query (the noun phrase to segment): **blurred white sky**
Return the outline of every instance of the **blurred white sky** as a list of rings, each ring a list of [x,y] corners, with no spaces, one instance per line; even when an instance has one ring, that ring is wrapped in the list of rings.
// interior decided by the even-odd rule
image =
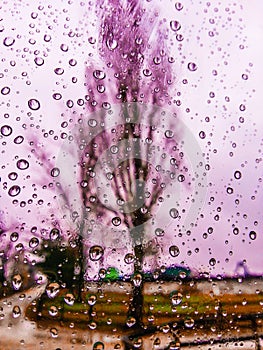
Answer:
[[[262,112],[263,51],[261,43],[263,35],[262,17],[263,5],[262,0],[242,1],[212,1],[210,6],[207,1],[184,0],[181,12],[175,9],[174,1],[157,1],[143,2],[147,10],[155,6],[160,9],[160,18],[166,19],[167,29],[171,20],[178,20],[182,27],[179,32],[185,37],[183,41],[176,41],[176,33],[169,31],[169,40],[172,44],[170,53],[175,58],[174,69],[177,81],[177,91],[181,93],[180,99],[179,116],[195,136],[211,168],[207,175],[208,187],[206,202],[202,211],[204,217],[199,219],[190,236],[178,237],[176,230],[164,239],[163,260],[178,264],[184,260],[187,265],[201,271],[210,271],[214,273],[233,273],[238,261],[246,259],[249,269],[254,272],[263,272],[263,260],[261,248],[263,243],[262,190],[262,137],[263,123]],[[98,35],[96,20],[92,11],[94,3],[89,7],[88,2],[60,0],[56,2],[42,1],[28,2],[24,0],[2,3],[1,39],[0,88],[10,86],[10,94],[1,96],[0,107],[0,125],[12,125],[13,132],[10,136],[1,138],[1,207],[5,223],[24,222],[27,231],[34,225],[41,227],[41,221],[56,203],[52,198],[54,194],[47,190],[35,190],[31,185],[45,182],[46,175],[40,174],[38,166],[27,140],[20,145],[13,144],[15,136],[22,134],[31,140],[41,137],[42,143],[44,132],[50,133],[43,151],[51,158],[59,153],[62,141],[52,142],[53,137],[64,131],[68,133],[72,126],[62,130],[61,121],[68,119],[72,111],[67,108],[66,101],[72,100],[78,113],[84,110],[75,102],[86,95],[84,84],[85,65],[98,60],[97,48],[87,40]],[[19,158],[29,158],[30,167],[28,171],[18,171],[18,181],[8,179],[7,174],[16,170],[16,163]],[[12,199],[27,200],[36,192],[38,197],[24,208],[12,204]],[[13,199],[6,192],[14,184],[19,184],[22,188],[21,194]],[[38,99],[42,107],[37,111],[30,111],[27,101],[32,98]],[[170,244],[178,245],[181,252],[178,258],[170,258],[169,253]],[[16,39],[12,46],[6,47],[2,44],[6,36]],[[196,62],[198,69],[191,73],[187,67],[189,62]],[[248,237],[251,230],[257,231],[257,238],[253,241]],[[204,240],[203,235],[209,227],[213,227],[213,232]],[[241,180],[233,179],[236,169],[242,172]],[[54,73],[56,67],[64,68],[64,72],[61,76]],[[57,101],[51,96],[55,93],[61,93],[62,99]],[[34,62],[36,58],[43,58],[44,64],[39,66]],[[198,133],[205,130],[206,138],[201,140]],[[226,191],[226,187],[233,187],[234,193],[229,195]],[[233,227],[239,227],[239,235],[233,235]],[[208,265],[211,258],[217,259],[215,266]],[[73,66],[68,63],[74,58],[78,63]],[[239,108],[242,103],[247,107],[242,113]],[[69,46],[66,51],[61,49],[62,44]],[[38,203],[39,198],[45,200],[43,205]],[[77,83],[72,83],[72,77],[77,77]],[[217,222],[214,217],[218,214],[220,218]],[[239,121],[244,116],[244,123]],[[234,203],[239,198],[239,204]]]

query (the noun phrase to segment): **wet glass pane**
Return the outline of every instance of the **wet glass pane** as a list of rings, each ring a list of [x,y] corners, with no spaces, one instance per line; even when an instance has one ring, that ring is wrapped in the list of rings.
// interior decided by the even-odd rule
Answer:
[[[7,349],[185,349],[260,349],[262,345],[263,286],[262,233],[262,120],[261,115],[262,47],[261,1],[183,1],[131,0],[32,2],[14,0],[1,2],[0,127],[1,159],[0,194],[0,349]]]

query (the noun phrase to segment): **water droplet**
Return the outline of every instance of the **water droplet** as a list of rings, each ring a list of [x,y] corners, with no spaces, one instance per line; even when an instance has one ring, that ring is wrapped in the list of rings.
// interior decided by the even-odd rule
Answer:
[[[36,99],[31,99],[28,101],[28,105],[31,110],[38,110],[40,107],[40,102]]]
[[[52,177],[56,177],[59,176],[60,172],[60,169],[55,167],[55,169],[54,167],[51,171],[51,175]]]
[[[179,22],[175,20],[174,20],[170,22],[170,26],[171,30],[175,32],[181,29],[181,26]]]
[[[4,95],[8,95],[10,92],[10,88],[6,86],[1,89],[1,94]]]
[[[68,46],[65,44],[61,44],[60,48],[63,52],[67,52],[68,50]]]
[[[32,248],[36,248],[39,244],[39,239],[36,237],[32,237],[29,242],[29,247]]]
[[[12,314],[13,318],[17,318],[21,316],[21,311],[20,307],[16,305],[16,306],[13,307]]]
[[[165,133],[165,137],[169,139],[172,138],[173,138],[174,134],[175,133],[171,130],[166,130]]]
[[[24,137],[20,135],[18,136],[14,139],[14,143],[16,144],[20,144],[24,141]]]
[[[90,296],[89,296],[88,300],[88,304],[91,306],[95,305],[97,301],[97,296],[96,295],[92,295]]]
[[[12,127],[8,125],[5,125],[1,127],[1,133],[3,136],[7,136],[11,135],[13,131]]]
[[[241,179],[242,175],[240,171],[236,170],[238,171],[235,171],[234,175],[235,179]]]
[[[50,333],[52,338],[57,338],[58,336],[58,330],[57,329],[53,327],[53,328],[50,329]]]
[[[176,219],[179,215],[179,213],[177,209],[175,208],[171,208],[169,212],[170,216],[174,219]]]
[[[181,303],[183,299],[183,295],[179,292],[175,293],[174,293],[171,298],[171,301],[173,306],[177,306],[177,305],[181,304]]]
[[[101,246],[95,245],[96,246],[92,246],[89,251],[89,256],[92,261],[96,261],[100,260],[103,256],[104,252],[103,248]]]
[[[147,77],[151,76],[152,74],[151,70],[147,69],[144,69],[143,72],[143,74]]]
[[[16,196],[21,192],[21,188],[17,185],[12,186],[9,190],[8,193],[11,197],[15,197]]]
[[[194,320],[192,318],[188,318],[184,321],[185,327],[189,328],[193,328],[194,324]]]
[[[44,41],[46,42],[50,42],[51,40],[51,36],[46,34],[44,36]]]
[[[133,276],[133,280],[132,280],[135,287],[139,287],[141,285],[142,281],[142,275],[140,274],[136,274]]]
[[[53,306],[50,306],[49,311],[50,316],[54,317],[58,314],[58,310],[56,306],[55,305],[51,305]]]
[[[209,261],[209,265],[211,266],[215,266],[216,264],[216,259],[215,258],[211,258]]]
[[[15,40],[14,38],[10,37],[6,37],[3,42],[4,45],[8,47],[12,46],[14,44]]]
[[[155,235],[158,237],[163,237],[165,232],[164,231],[164,230],[160,228],[156,228],[155,231]]]
[[[116,154],[117,154],[119,150],[118,146],[114,145],[110,147],[110,149],[111,153]]]
[[[13,276],[12,279],[12,285],[14,290],[19,290],[21,288],[22,284],[22,279],[21,275],[17,274]]]
[[[64,69],[62,68],[57,68],[53,71],[58,75],[62,75],[64,73]]]
[[[242,74],[242,79],[244,80],[248,80],[248,75],[246,74]]]
[[[75,59],[70,59],[69,62],[70,66],[76,66],[77,62]]]
[[[227,187],[227,193],[229,194],[233,194],[233,188],[229,187]]]
[[[199,137],[202,139],[204,139],[206,137],[206,133],[204,131],[200,131],[199,133]]]
[[[176,10],[180,11],[181,10],[183,9],[183,4],[179,2],[176,2],[175,5]]]
[[[59,93],[55,93],[51,96],[56,100],[60,100],[62,97],[63,96]]]
[[[106,44],[109,50],[113,51],[113,50],[117,48],[118,44],[117,40],[116,40],[112,37],[111,37],[107,39]]]
[[[104,350],[105,348],[104,349],[104,344],[103,343],[99,341],[100,342],[96,342],[93,346],[93,350]]]
[[[49,298],[55,298],[58,294],[60,290],[60,285],[58,283],[54,282],[52,283],[50,283],[46,288],[46,293]]]
[[[194,62],[190,62],[189,64],[188,62],[188,69],[191,71],[196,71],[197,70],[197,66]]]
[[[36,57],[34,60],[35,64],[39,66],[42,66],[44,63],[44,59],[40,57]]]
[[[18,240],[19,236],[19,234],[17,232],[13,232],[12,234],[11,232],[10,239],[12,242],[16,242]]]
[[[169,252],[172,257],[177,257],[180,253],[179,247],[177,246],[173,245],[169,247]]]
[[[245,111],[246,110],[246,106],[243,104],[242,103],[239,107],[240,111]]]
[[[255,240],[257,237],[257,235],[255,231],[250,231],[249,236],[249,237],[251,240]]]
[[[59,229],[55,228],[53,228],[52,230],[51,228],[50,235],[50,239],[53,241],[58,240],[60,237],[60,233]]]
[[[13,181],[17,179],[18,175],[16,172],[12,172],[8,174],[8,178]]]
[[[119,226],[121,224],[121,220],[120,217],[116,217],[112,218],[112,224],[115,226]]]
[[[126,325],[129,327],[131,327],[135,325],[136,321],[137,320],[133,317],[132,316],[128,317],[128,318],[126,322]]]
[[[103,71],[99,70],[95,70],[93,73],[93,75],[96,79],[101,80],[105,78],[106,76],[106,75]]]
[[[135,258],[133,254],[129,253],[127,253],[124,258],[125,263],[130,264],[134,262]]]
[[[72,306],[74,304],[75,300],[75,298],[73,294],[69,293],[67,293],[64,298],[65,303],[70,306]]]
[[[21,159],[17,161],[17,168],[21,170],[27,170],[25,169],[29,168],[29,163],[28,161],[24,159]]]

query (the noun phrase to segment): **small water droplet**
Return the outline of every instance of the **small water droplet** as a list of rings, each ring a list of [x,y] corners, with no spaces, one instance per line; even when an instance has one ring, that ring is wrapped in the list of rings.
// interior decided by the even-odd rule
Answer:
[[[118,45],[117,39],[116,41],[113,36],[109,38],[108,38],[106,42],[106,47],[107,45],[108,49],[112,51],[116,49]]]
[[[22,279],[21,275],[17,274],[13,276],[12,279],[12,285],[14,290],[19,290],[21,288],[22,284]]]
[[[25,169],[29,168],[29,163],[28,161],[24,159],[21,159],[17,161],[17,168],[21,170],[27,170]]]
[[[172,257],[177,257],[180,253],[179,247],[177,246],[173,245],[169,247],[169,252]]]
[[[176,219],[179,215],[179,213],[177,209],[175,208],[171,208],[169,212],[170,216],[174,219]]]
[[[191,71],[196,71],[197,69],[197,65],[193,62],[189,62],[188,65],[188,69]]]
[[[3,42],[4,45],[8,47],[12,46],[14,44],[15,40],[14,38],[10,37],[6,37]]]
[[[257,235],[255,231],[250,231],[249,236],[249,237],[251,240],[255,240],[257,237]]]
[[[1,89],[1,94],[4,95],[8,95],[10,92],[10,88],[6,86]]]
[[[211,258],[209,261],[209,265],[211,266],[215,266],[216,264],[216,259],[215,258]]]
[[[238,171],[235,171],[234,175],[235,179],[241,179],[242,175],[240,171],[236,170]]]
[[[24,141],[24,137],[20,135],[18,136],[14,139],[14,143],[16,144],[20,144]]]
[[[35,64],[38,66],[42,66],[44,63],[44,59],[41,57],[36,57],[34,60]]]
[[[136,321],[137,320],[133,317],[132,316],[128,317],[128,318],[126,322],[126,324],[129,328],[135,325]]]
[[[31,99],[28,101],[28,105],[31,110],[38,110],[40,107],[40,102],[36,99]]]
[[[132,280],[135,287],[139,287],[141,285],[142,281],[142,275],[140,274],[136,274],[133,276],[133,280]]]
[[[9,190],[8,193],[11,197],[15,197],[16,196],[21,192],[21,188],[17,185],[12,186]]]
[[[50,316],[54,317],[58,314],[58,310],[56,306],[55,305],[51,305],[53,306],[50,306],[49,311]]]
[[[50,283],[46,288],[46,293],[49,298],[55,298],[58,294],[60,290],[60,285],[58,283],[54,282],[52,283]]]
[[[170,22],[170,27],[172,31],[176,32],[181,29],[181,26],[179,22],[175,20],[174,20]]]
[[[246,110],[246,106],[243,104],[242,103],[239,107],[240,111],[245,111]]]
[[[58,75],[62,75],[64,73],[64,69],[62,68],[55,68],[54,72]]]
[[[179,2],[176,2],[175,5],[176,10],[180,11],[181,10],[183,9],[183,4]]]
[[[1,133],[3,136],[7,136],[11,135],[13,131],[12,127],[8,125],[5,125],[1,127]]]
[[[50,234],[50,236],[49,234],[51,240],[54,241],[59,239],[60,237],[60,233],[59,229],[55,228],[53,228],[52,230],[51,228]]]
[[[60,48],[63,52],[67,52],[68,50],[68,45],[64,44],[62,44],[61,43]]]
[[[21,311],[20,307],[16,305],[16,306],[13,307],[12,314],[13,318],[17,318],[21,316]]]
[[[120,217],[116,217],[112,218],[112,224],[115,226],[119,226],[121,224],[121,220]]]
[[[52,177],[56,177],[59,176],[60,172],[60,169],[55,167],[55,169],[54,167],[51,171],[51,175]]]
[[[174,293],[171,298],[172,305],[176,306],[180,304],[181,304],[181,303],[183,299],[183,295],[179,292],[175,293]]]
[[[74,305],[75,299],[74,295],[70,293],[67,293],[64,298],[65,303],[70,306]]]
[[[57,338],[58,336],[58,330],[54,327],[50,329],[50,333],[52,338]]]
[[[36,248],[39,244],[39,239],[36,237],[32,237],[29,242],[29,247],[32,248]]]
[[[106,75],[103,71],[99,70],[95,70],[93,73],[93,75],[96,79],[101,80],[105,78],[106,76]]]
[[[129,253],[127,253],[124,258],[125,263],[129,264],[133,263],[135,258],[133,254]]]
[[[100,260],[103,256],[104,252],[103,248],[101,246],[95,245],[96,246],[92,246],[89,251],[89,256],[92,261],[96,261]]]
[[[12,232],[10,236],[10,240],[13,242],[16,242],[18,240],[19,236],[20,235],[16,232]]]

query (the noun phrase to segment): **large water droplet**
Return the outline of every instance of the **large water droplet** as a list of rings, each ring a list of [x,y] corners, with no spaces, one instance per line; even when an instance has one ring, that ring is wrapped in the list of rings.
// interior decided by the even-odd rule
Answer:
[[[60,237],[60,233],[59,229],[55,228],[53,228],[52,230],[51,228],[50,235],[50,239],[53,241],[58,240]]]
[[[58,314],[58,310],[56,306],[55,305],[51,305],[53,306],[50,306],[49,311],[50,316],[54,317]]]
[[[96,342],[93,346],[93,350],[104,350],[105,348],[103,343],[99,341],[100,342]]]
[[[19,236],[20,235],[16,232],[12,232],[10,236],[10,240],[13,242],[16,242],[18,240]]]
[[[257,237],[257,235],[255,231],[250,231],[249,236],[251,240],[255,240]]]
[[[21,135],[17,136],[14,140],[15,145],[16,144],[20,144],[24,141],[24,137]]]

